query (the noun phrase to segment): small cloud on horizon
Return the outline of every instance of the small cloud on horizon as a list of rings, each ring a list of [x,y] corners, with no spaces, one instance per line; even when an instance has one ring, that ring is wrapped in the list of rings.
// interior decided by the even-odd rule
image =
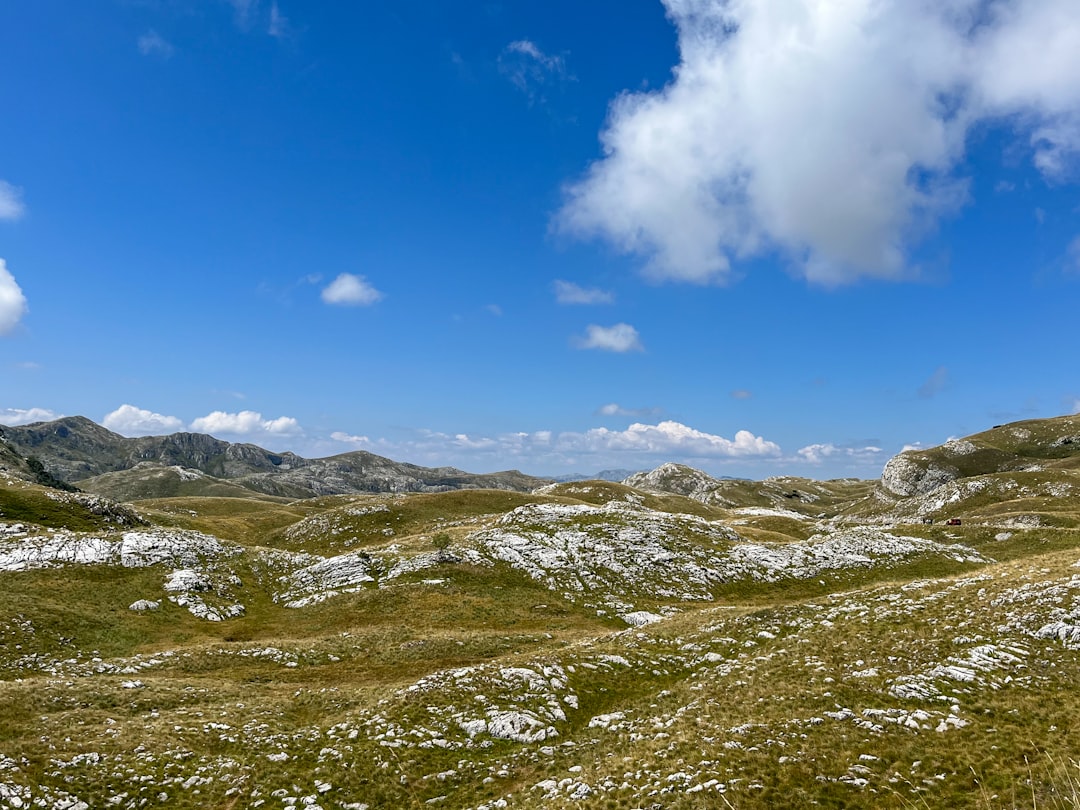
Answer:
[[[347,273],[341,273],[321,292],[321,298],[326,304],[348,306],[370,306],[381,300],[385,296],[366,280],[364,276]]]
[[[294,417],[281,416],[275,419],[264,419],[260,412],[246,410],[235,413],[216,411],[192,421],[191,431],[213,434],[220,433],[241,436],[269,435],[274,436],[296,436],[304,433],[299,423]]]
[[[283,416],[273,419],[264,418],[261,413],[249,410],[237,412],[215,411],[195,419],[188,425],[179,417],[158,413],[129,404],[124,404],[104,417],[101,424],[108,429],[125,436],[165,435],[185,431],[215,435],[222,434],[230,436],[250,438],[277,438],[302,436],[304,432],[298,421],[294,417]]]
[[[609,327],[604,327],[594,324],[587,326],[585,336],[576,338],[574,343],[578,349],[592,349],[620,353],[625,353],[633,351],[644,351],[644,347],[640,340],[640,336],[634,327],[625,323],[619,323]]]
[[[338,442],[357,445],[367,445],[372,443],[369,437],[361,435],[353,435],[340,431],[331,432],[331,439]]]
[[[879,447],[874,445],[860,446],[840,446],[830,443],[817,443],[799,449],[796,454],[797,459],[809,463],[819,465],[825,461],[838,457],[864,461],[876,461],[884,451]]]
[[[183,429],[183,421],[177,417],[160,414],[128,404],[124,404],[115,410],[105,415],[101,424],[108,429],[125,436],[163,435],[177,432]]]
[[[62,418],[63,415],[47,409],[33,407],[28,409],[9,408],[0,410],[0,424],[8,426],[15,426],[40,422],[47,422]]]
[[[423,458],[427,463],[444,464],[455,455],[464,453],[470,456],[496,457],[514,463],[526,462],[538,466],[552,463],[575,463],[594,456],[600,464],[637,464],[646,460],[657,463],[675,458],[711,460],[759,459],[780,460],[782,455],[780,446],[746,430],[738,430],[732,439],[698,430],[670,419],[654,424],[634,423],[621,431],[600,427],[581,432],[567,431],[558,433],[550,430],[509,433],[492,436],[424,430],[416,431],[416,439],[397,442],[339,433],[331,434],[334,440],[377,448],[379,453],[399,458]],[[627,454],[635,456],[633,461],[622,459]]]

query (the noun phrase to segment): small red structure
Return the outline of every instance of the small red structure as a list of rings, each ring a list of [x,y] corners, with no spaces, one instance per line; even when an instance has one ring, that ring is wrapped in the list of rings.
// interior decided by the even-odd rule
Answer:
[[[951,526],[958,526],[962,525],[961,519],[957,518],[953,518],[946,521],[946,525]]]

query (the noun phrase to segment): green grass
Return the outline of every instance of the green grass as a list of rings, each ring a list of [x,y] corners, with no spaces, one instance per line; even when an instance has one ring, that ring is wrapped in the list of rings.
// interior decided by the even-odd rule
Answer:
[[[203,622],[166,600],[157,612],[134,613],[127,606],[140,598],[160,599],[167,569],[80,565],[0,574],[0,755],[15,758],[19,771],[0,771],[0,782],[74,793],[90,806],[203,808],[283,806],[274,789],[330,807],[366,802],[370,810],[434,806],[462,810],[504,797],[512,808],[1009,807],[1077,807],[1080,651],[1015,629],[1080,610],[1080,589],[1069,586],[1080,551],[1080,501],[1043,496],[1005,501],[978,497],[948,507],[965,518],[961,527],[915,523],[890,532],[970,545],[997,562],[973,566],[930,557],[771,583],[742,580],[717,586],[709,603],[684,602],[665,622],[633,630],[507,566],[448,562],[295,610],[272,601],[276,578],[259,546],[327,554],[363,548],[376,557],[395,544],[401,557],[436,550],[435,536],[447,534],[452,554],[469,533],[528,503],[605,503],[630,497],[653,509],[725,521],[732,511],[674,495],[639,493],[619,484],[586,482],[554,487],[546,496],[478,490],[422,495],[338,496],[296,501],[242,497],[179,497],[140,502],[139,510],[159,525],[204,531],[249,548],[221,564],[217,576],[236,573],[245,616],[221,623]],[[469,738],[453,718],[543,707],[546,693],[508,687],[507,671],[565,671],[565,716],[554,739],[532,744]],[[720,483],[744,505],[790,508],[810,515],[866,512],[873,482],[780,480]],[[940,682],[950,701],[894,697],[890,684],[962,658],[977,644],[1004,641],[1027,649],[1019,664],[973,682]],[[96,531],[107,528],[78,509],[44,498],[38,487],[0,486],[0,508],[21,503],[41,525]],[[805,540],[815,522],[772,516],[744,516],[736,529],[751,541]],[[927,729],[860,726],[864,709],[932,712]],[[586,781],[593,792],[582,800],[533,790],[538,781]],[[418,729],[432,729],[449,747],[392,746]],[[1011,602],[1015,592],[1059,583],[1044,605]],[[1004,530],[995,523],[1032,513],[1054,526]],[[1068,472],[1004,474],[1031,485],[1060,482]],[[954,700],[966,725],[937,733]],[[582,531],[608,531],[619,517],[582,519]],[[611,728],[589,727],[593,716],[619,712]],[[727,790],[686,791],[711,777]],[[60,766],[80,754],[99,754],[101,761]],[[409,689],[429,675],[440,679],[432,689]],[[831,719],[841,706],[855,711],[855,719]],[[123,672],[154,655],[159,664]],[[865,786],[837,781],[854,775],[867,779]],[[317,795],[316,779],[332,787]]]
[[[268,545],[267,540],[281,529],[326,508],[317,502],[299,501],[285,501],[267,498],[205,497],[176,497],[145,500],[138,503],[139,508],[160,525],[173,526],[210,533],[223,539],[248,545]]]
[[[551,498],[499,490],[461,490],[434,494],[350,496],[294,502],[288,509],[308,509],[309,518],[305,521],[282,525],[259,536],[260,544],[284,549],[333,554],[365,547],[403,541],[422,536],[429,546],[435,533],[448,533],[453,536],[472,529],[477,519],[499,515],[525,504],[551,501]]]
[[[105,516],[97,514],[78,502],[74,497],[67,493],[19,481],[0,481],[0,523],[28,523],[50,528],[63,528],[75,531],[92,531],[117,528],[117,522]]]

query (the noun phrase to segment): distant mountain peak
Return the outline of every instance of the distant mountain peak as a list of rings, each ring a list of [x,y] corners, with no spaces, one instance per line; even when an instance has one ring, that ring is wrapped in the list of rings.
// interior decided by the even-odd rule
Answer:
[[[297,498],[365,492],[430,492],[467,488],[484,488],[529,491],[549,481],[513,471],[485,474],[473,474],[449,467],[434,469],[399,462],[361,451],[320,459],[307,459],[290,452],[274,453],[250,443],[231,443],[206,434],[182,432],[169,435],[128,438],[118,435],[84,417],[77,416],[16,427],[0,427],[0,437],[20,456],[35,456],[57,479],[121,500],[222,490]],[[206,478],[179,480],[176,475],[163,474],[172,468],[198,471]]]

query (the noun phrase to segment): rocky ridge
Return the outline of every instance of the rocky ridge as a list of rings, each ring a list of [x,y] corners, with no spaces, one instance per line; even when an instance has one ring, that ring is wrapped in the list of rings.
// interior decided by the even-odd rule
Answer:
[[[291,453],[273,453],[251,444],[233,444],[203,434],[179,433],[167,436],[124,438],[83,417],[68,417],[51,422],[0,428],[0,438],[9,450],[39,458],[49,473],[66,482],[119,499],[163,497],[179,494],[228,494],[228,490],[291,498],[362,492],[435,492],[465,488],[484,488],[528,491],[547,482],[515,471],[475,475],[451,467],[429,468],[393,461],[361,450],[321,459],[306,459]]]

